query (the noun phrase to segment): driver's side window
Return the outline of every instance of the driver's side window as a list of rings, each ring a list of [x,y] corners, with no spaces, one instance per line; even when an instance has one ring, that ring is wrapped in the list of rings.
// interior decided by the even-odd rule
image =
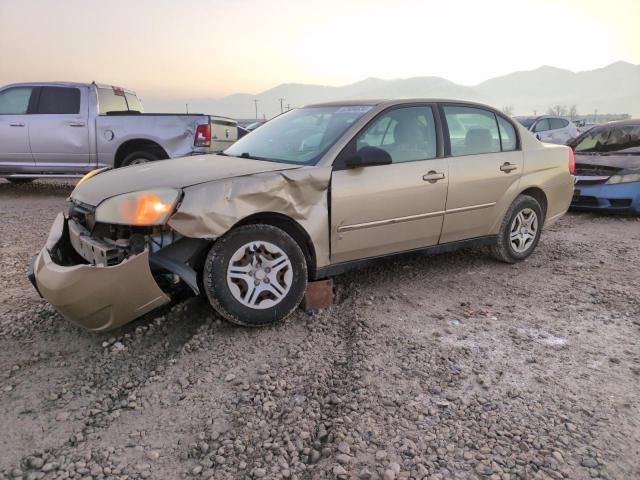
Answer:
[[[380,148],[386,151],[391,157],[393,163],[405,162],[435,158],[437,154],[435,121],[431,107],[425,106],[396,108],[381,115],[363,132],[356,138],[356,149],[359,150],[366,146]]]

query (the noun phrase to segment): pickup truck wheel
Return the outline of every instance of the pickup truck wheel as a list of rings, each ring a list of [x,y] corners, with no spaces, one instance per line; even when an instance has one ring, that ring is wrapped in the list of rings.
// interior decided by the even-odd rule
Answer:
[[[31,178],[6,178],[8,181],[14,184],[23,184],[30,183],[35,179]]]
[[[307,281],[307,269],[305,257],[299,245],[284,230],[268,225],[257,225],[242,226],[232,230],[214,243],[205,261],[203,272],[204,289],[212,307],[226,319],[235,324],[256,327],[274,323],[290,315],[300,303],[306,289]]]
[[[527,195],[520,195],[514,201],[504,217],[498,236],[497,244],[491,247],[492,254],[496,259],[507,263],[515,263],[523,260],[532,254],[539,241],[544,220],[541,207],[536,199]]]
[[[154,152],[146,151],[136,151],[127,155],[123,160],[120,166],[123,167],[132,165],[136,165],[158,160],[162,158],[162,156]]]

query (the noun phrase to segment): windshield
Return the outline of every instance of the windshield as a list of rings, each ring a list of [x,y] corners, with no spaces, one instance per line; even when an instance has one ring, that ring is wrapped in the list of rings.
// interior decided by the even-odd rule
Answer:
[[[309,107],[292,110],[271,120],[238,141],[223,153],[232,156],[299,164],[315,165],[324,153],[343,135],[350,126],[372,107],[368,106],[333,106],[329,107]]]
[[[526,128],[528,129],[532,126],[536,119],[536,117],[514,117],[518,122]]]
[[[596,152],[600,153],[613,152],[624,154],[640,154],[640,125],[626,125],[624,126],[612,126],[594,127],[587,131],[583,136],[579,138],[574,149],[576,153],[581,153]]]

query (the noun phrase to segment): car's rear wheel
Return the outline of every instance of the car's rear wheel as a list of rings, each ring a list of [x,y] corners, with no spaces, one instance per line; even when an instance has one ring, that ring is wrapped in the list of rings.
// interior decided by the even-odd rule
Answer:
[[[498,260],[509,263],[514,263],[524,260],[533,252],[539,241],[544,220],[541,206],[535,198],[527,195],[520,195],[513,203],[504,217],[498,236],[496,245],[492,246],[492,255]]]
[[[203,283],[206,294],[213,308],[228,320],[236,324],[247,326],[261,326],[273,323],[286,317],[300,304],[306,288],[307,280],[307,269],[305,257],[299,245],[284,230],[268,225],[257,225],[241,226],[232,230],[215,242],[206,258],[203,273]]]

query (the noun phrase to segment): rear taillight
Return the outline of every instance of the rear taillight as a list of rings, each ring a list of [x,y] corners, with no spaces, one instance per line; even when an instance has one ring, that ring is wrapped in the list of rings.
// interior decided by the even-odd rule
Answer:
[[[198,125],[196,130],[195,137],[194,145],[197,147],[210,147],[211,143],[211,129],[210,124],[201,124],[203,125]]]
[[[575,157],[574,153],[573,148],[569,147],[569,171],[571,175],[573,175],[575,171],[576,164],[575,161]]]

